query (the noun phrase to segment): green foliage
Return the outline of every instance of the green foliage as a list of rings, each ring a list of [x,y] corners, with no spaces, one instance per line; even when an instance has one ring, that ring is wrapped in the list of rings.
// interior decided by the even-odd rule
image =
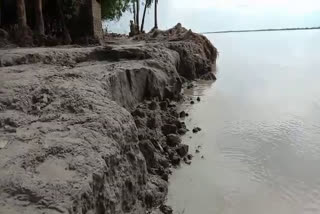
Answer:
[[[125,11],[127,11],[130,7],[130,2],[132,2],[132,0],[101,0],[102,14],[102,19],[112,20],[119,19]]]
[[[113,20],[119,19],[122,15],[122,14],[128,10],[130,10],[132,13],[131,8],[132,4],[139,2],[136,0],[101,0],[102,14],[102,19]],[[145,0],[143,3],[147,5],[147,8],[150,8],[154,0]]]

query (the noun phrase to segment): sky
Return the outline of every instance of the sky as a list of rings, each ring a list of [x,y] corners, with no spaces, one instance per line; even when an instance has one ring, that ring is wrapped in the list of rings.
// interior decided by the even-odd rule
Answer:
[[[320,0],[159,0],[159,24],[160,28],[165,29],[173,26],[179,22],[184,26],[191,29],[196,32],[203,32],[225,30],[255,29],[270,28],[303,27],[320,26]],[[127,13],[117,22],[109,22],[109,31],[120,33],[128,33],[129,27],[129,20],[132,19],[132,15]],[[147,30],[151,29],[153,25],[153,9],[148,10],[146,25]]]
[[[276,10],[280,10],[284,12],[295,14],[311,12],[315,11],[319,11],[320,7],[320,0],[198,0],[196,5],[193,0],[172,0],[171,4],[173,8],[196,9],[202,9],[213,8],[223,10],[235,10],[242,11],[246,13],[255,12],[260,11],[258,12],[263,12]]]

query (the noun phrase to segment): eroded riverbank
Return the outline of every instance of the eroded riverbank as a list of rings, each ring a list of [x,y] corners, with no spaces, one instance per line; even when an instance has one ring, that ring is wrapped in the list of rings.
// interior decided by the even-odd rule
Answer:
[[[72,47],[15,49],[1,50],[0,113],[0,212],[8,213],[144,213],[162,204],[166,198],[168,177],[171,165],[177,165],[187,154],[187,147],[181,144],[180,137],[186,130],[184,123],[180,121],[175,102],[181,99],[180,94],[183,82],[197,78],[213,78],[212,70],[217,56],[217,51],[205,37],[193,33],[178,25],[167,31],[156,31],[124,44],[112,44],[102,47]]]

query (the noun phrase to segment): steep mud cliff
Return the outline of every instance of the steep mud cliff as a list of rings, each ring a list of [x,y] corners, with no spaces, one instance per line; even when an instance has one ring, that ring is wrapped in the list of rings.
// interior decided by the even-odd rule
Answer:
[[[168,31],[157,31],[146,35],[138,41],[95,47],[68,47],[0,50],[0,213],[93,213],[144,213],[164,203],[167,192],[167,184],[171,166],[179,164],[183,160],[188,164],[191,157],[187,155],[188,149],[186,145],[181,144],[179,137],[187,131],[184,123],[180,122],[174,101],[179,100],[182,85],[185,79],[194,79],[203,76],[215,78],[211,71],[216,59],[217,51],[205,37],[193,33],[178,25]]]

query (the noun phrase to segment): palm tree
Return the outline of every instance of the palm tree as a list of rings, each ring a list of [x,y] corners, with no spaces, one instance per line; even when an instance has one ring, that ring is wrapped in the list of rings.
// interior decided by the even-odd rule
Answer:
[[[155,22],[154,29],[158,29],[158,20],[157,11],[158,13],[157,8],[158,4],[158,0],[155,0]]]
[[[44,35],[45,34],[44,23],[42,9],[42,0],[35,0],[35,8],[36,24],[37,31],[40,35]]]
[[[145,19],[147,8],[149,8],[151,5],[153,1],[154,0],[146,0],[145,3],[145,5],[143,15],[141,26],[141,32],[143,32],[144,28]]]

